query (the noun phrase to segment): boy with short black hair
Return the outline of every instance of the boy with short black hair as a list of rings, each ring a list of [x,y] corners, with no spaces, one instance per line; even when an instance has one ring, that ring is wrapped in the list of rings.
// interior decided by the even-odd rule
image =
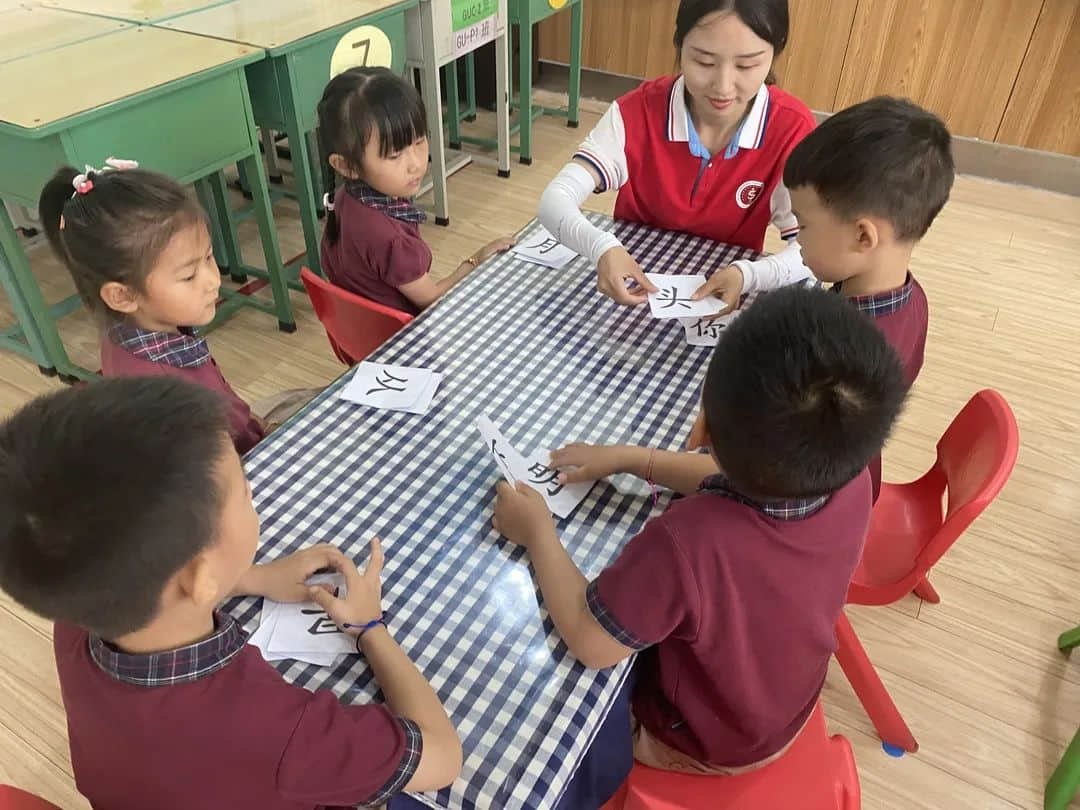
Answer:
[[[570,650],[587,666],[603,668],[643,650],[632,704],[636,718],[635,758],[654,767],[699,773],[724,773],[761,766],[781,755],[796,737],[816,704],[835,645],[834,627],[862,549],[870,513],[870,480],[865,465],[880,449],[903,404],[905,389],[899,362],[879,330],[836,295],[794,287],[766,295],[728,328],[709,365],[693,441],[708,448],[713,475],[703,482],[677,458],[689,455],[635,448],[573,446],[552,457],[554,464],[586,467],[591,475],[631,472],[688,495],[651,522],[593,582],[587,582],[561,544],[543,498],[524,485],[500,484],[494,524],[503,535],[528,549],[546,607]]]
[[[252,565],[260,530],[251,495],[218,394],[180,380],[162,377],[114,379],[36,399],[0,426],[0,587],[27,608],[54,620],[54,644],[76,785],[95,807],[124,810],[212,807],[295,810],[359,804],[380,805],[398,791],[439,789],[453,781],[461,766],[461,745],[435,693],[381,625],[381,549],[376,539],[364,574],[338,549],[319,545],[264,565]],[[386,696],[387,705],[342,705],[330,691],[312,692],[289,684],[264,659],[232,618],[216,609],[223,598],[242,594],[267,596],[279,601],[317,601],[341,627],[371,628],[353,632]],[[327,566],[343,572],[348,588],[344,601],[304,583],[310,575]]]
[[[784,181],[791,194],[793,212],[800,225],[799,238],[804,262],[819,280],[826,282],[876,323],[900,357],[908,387],[914,383],[923,364],[928,324],[928,303],[924,290],[909,270],[912,251],[947,202],[955,178],[949,130],[938,117],[907,100],[879,96],[841,111],[827,119],[794,149],[785,164]],[[879,454],[870,462],[874,501],[878,500],[881,478],[881,458]]]
[[[794,149],[785,165],[784,180],[790,191],[799,224],[803,260],[820,280],[834,284],[833,289],[851,300],[862,311],[873,317],[901,358],[908,386],[913,383],[922,365],[928,318],[926,295],[909,270],[912,251],[947,202],[955,178],[950,135],[940,118],[908,101],[889,97],[877,97],[840,111],[826,120]]]

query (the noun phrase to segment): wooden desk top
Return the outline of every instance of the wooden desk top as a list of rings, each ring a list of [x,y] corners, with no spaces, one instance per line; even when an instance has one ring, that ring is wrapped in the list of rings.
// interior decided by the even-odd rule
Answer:
[[[19,6],[12,8],[0,7],[0,62],[6,62],[36,53],[51,50],[75,42],[91,38],[130,27],[131,23],[36,6]]]
[[[0,121],[27,129],[35,129],[192,75],[238,61],[245,63],[262,58],[262,51],[232,42],[194,36],[152,27],[132,27],[120,31],[0,64]]]
[[[339,0],[233,0],[228,3],[171,19],[161,24],[170,29],[225,39],[267,49],[281,47],[356,19],[399,5],[416,5],[414,0]]]
[[[42,6],[69,10],[90,15],[97,15],[135,22],[146,22],[159,21],[172,16],[200,10],[218,3],[223,0],[40,0]]]

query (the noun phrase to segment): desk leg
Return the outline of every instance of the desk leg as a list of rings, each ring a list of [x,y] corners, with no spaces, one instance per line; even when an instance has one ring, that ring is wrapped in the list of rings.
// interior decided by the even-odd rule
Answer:
[[[6,208],[0,204],[0,258],[3,286],[9,297],[27,343],[29,351],[44,373],[56,371],[65,376],[91,379],[95,376],[75,366],[70,360],[64,347],[51,314],[41,294]]]
[[[304,234],[308,268],[321,275],[319,258],[320,230],[315,202],[315,185],[312,173],[312,158],[298,108],[299,93],[295,85],[295,72],[292,54],[274,59],[277,82],[282,95],[282,105],[285,115],[286,131],[289,141],[294,178],[296,199],[300,210],[300,218]]]
[[[11,270],[11,266],[5,255],[0,255],[0,283],[12,307],[18,324],[17,329],[25,340],[25,345],[15,335],[4,337],[2,346],[27,356],[37,364],[42,373],[51,376],[56,374],[56,370],[46,350],[34,319]]]
[[[577,128],[579,124],[581,79],[581,70],[583,31],[583,13],[585,0],[580,0],[571,7],[570,62],[568,84],[568,117],[567,126],[571,128]]]
[[[496,39],[496,87],[497,103],[496,108],[498,147],[498,176],[505,178],[510,177],[510,95],[511,91],[510,80],[509,40],[511,26],[507,24],[504,35]],[[526,114],[525,118],[531,121],[531,116]]]
[[[519,159],[521,164],[532,165],[532,154],[531,149],[533,120],[532,115],[532,23],[531,14],[523,10],[518,28],[519,38],[519,95],[518,104],[519,126]],[[511,26],[507,25],[508,35]]]
[[[464,118],[465,121],[472,122],[476,121],[477,115],[476,82],[475,67],[475,52],[469,52],[466,56],[466,86],[467,107]]]
[[[193,183],[201,205],[206,212],[210,220],[211,237],[215,258],[223,275],[228,274],[234,282],[243,284],[246,280],[246,276],[243,272],[242,265],[235,264],[235,257],[225,237],[222,213],[208,178],[202,178]]]
[[[262,161],[257,148],[253,154],[244,159],[243,163],[247,165],[252,189],[254,208],[263,248],[270,283],[280,330],[286,332],[293,332],[297,329],[291,309],[285,269],[282,262],[280,247],[273,220],[267,180],[262,168]],[[306,161],[307,155],[297,156],[295,145],[293,149],[294,160]],[[298,143],[304,144],[302,134]],[[310,204],[310,185],[307,194]],[[291,134],[289,143],[293,143]]]
[[[244,264],[238,238],[236,218],[230,204],[228,190],[223,173],[219,171],[196,182],[196,190],[202,200],[208,197],[204,203],[209,202],[215,215],[217,229],[220,233],[225,262],[234,274],[243,273]],[[233,280],[240,283],[245,279],[233,276]]]
[[[424,52],[421,70],[421,91],[425,103],[428,121],[435,216],[435,224],[449,226],[449,214],[446,187],[447,183],[446,162],[442,116],[440,71],[436,56],[432,2],[422,2],[420,6],[420,17]]]
[[[457,65],[457,60],[449,62],[445,67],[447,91],[447,122],[450,148],[457,150],[461,149],[460,126],[460,112],[459,87]]]
[[[279,166],[276,145],[273,131],[267,128],[260,128],[260,134],[264,157],[266,164],[270,182],[274,184],[283,184],[283,176]]]

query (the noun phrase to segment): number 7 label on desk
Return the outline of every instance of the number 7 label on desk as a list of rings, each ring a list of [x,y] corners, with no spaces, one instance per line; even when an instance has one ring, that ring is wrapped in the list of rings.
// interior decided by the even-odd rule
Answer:
[[[550,455],[547,451],[535,451],[527,458],[523,456],[509,443],[490,419],[481,415],[476,424],[488,451],[506,480],[514,487],[519,480],[542,494],[551,512],[561,518],[567,517],[587,495],[595,482],[559,484],[557,471],[549,467]]]

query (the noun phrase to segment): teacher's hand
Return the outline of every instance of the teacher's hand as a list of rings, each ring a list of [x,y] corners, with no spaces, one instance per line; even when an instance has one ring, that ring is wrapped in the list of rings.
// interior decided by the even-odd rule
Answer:
[[[601,257],[597,266],[598,277],[597,287],[600,292],[617,302],[626,305],[639,305],[646,302],[648,294],[657,292],[656,287],[646,278],[643,270],[622,246],[609,249]],[[628,288],[625,281],[631,281],[636,286]]]
[[[736,309],[742,294],[744,286],[744,279],[742,271],[734,264],[726,268],[714,272],[705,283],[692,296],[692,300],[701,300],[711,295],[720,298],[725,305],[724,309],[706,320],[726,315]]]

